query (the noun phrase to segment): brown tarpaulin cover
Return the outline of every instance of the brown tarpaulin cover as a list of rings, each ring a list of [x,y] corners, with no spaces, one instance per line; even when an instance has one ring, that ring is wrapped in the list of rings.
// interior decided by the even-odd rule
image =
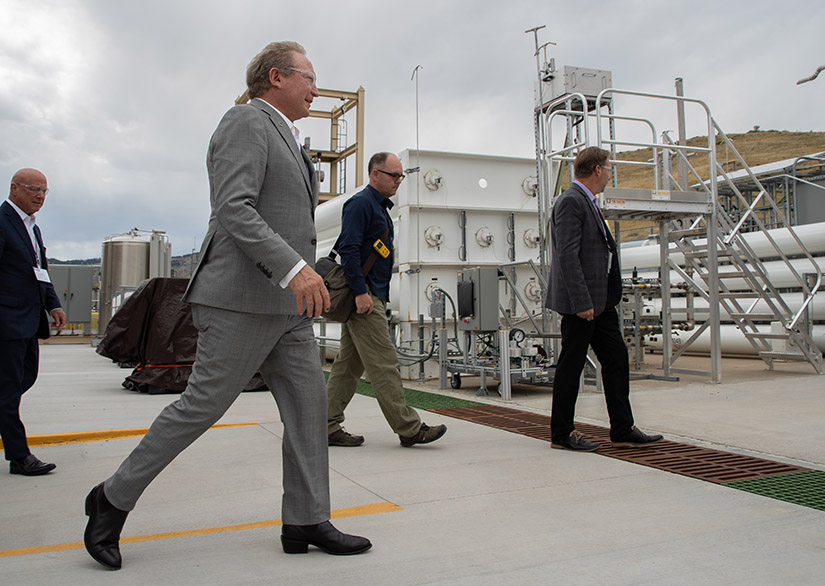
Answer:
[[[181,300],[189,279],[177,278],[153,278],[142,282],[138,288],[123,304],[111,319],[96,350],[100,354],[122,364],[137,365],[123,383],[124,388],[153,394],[182,392],[186,387],[196,352],[198,332],[192,321],[190,306]],[[266,390],[266,385],[260,375],[256,374],[244,390]]]

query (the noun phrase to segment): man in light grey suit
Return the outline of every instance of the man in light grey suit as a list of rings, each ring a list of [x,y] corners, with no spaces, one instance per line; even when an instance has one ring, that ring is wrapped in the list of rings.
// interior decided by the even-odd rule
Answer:
[[[210,141],[207,162],[210,185],[211,215],[198,266],[183,299],[192,305],[193,320],[199,331],[197,353],[188,385],[179,399],[162,410],[143,439],[112,476],[92,490],[86,500],[87,527],[83,540],[90,555],[107,569],[120,569],[119,538],[125,519],[147,486],[170,462],[222,416],[256,372],[260,372],[275,397],[284,427],[283,454],[282,546],[286,553],[306,553],[310,544],[337,555],[362,553],[372,546],[366,538],[342,534],[329,523],[330,514],[325,381],[318,362],[311,320],[330,304],[322,278],[313,270],[316,242],[314,215],[318,193],[317,179],[310,160],[299,144],[294,121],[307,116],[313,99],[319,95],[311,63],[298,43],[282,42],[269,44],[249,65],[246,76],[250,102],[228,110]]]

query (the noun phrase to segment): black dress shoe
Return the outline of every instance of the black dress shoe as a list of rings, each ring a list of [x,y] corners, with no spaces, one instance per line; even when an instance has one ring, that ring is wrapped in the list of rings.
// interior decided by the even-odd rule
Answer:
[[[93,559],[108,569],[117,570],[121,568],[122,561],[119,546],[120,535],[128,513],[113,506],[106,497],[101,483],[91,490],[85,501],[85,508],[86,514],[89,518],[84,535],[84,543],[87,550]]]
[[[551,447],[553,448],[574,451],[591,452],[597,450],[600,446],[600,444],[585,439],[579,431],[573,430],[565,440],[551,440]]]
[[[328,520],[320,524],[307,526],[295,525],[283,525],[281,539],[284,552],[289,554],[308,553],[308,545],[313,545],[330,554],[337,555],[350,555],[359,554],[370,549],[372,545],[370,541],[363,537],[345,534],[336,529]]]
[[[633,426],[631,432],[620,438],[611,441],[613,447],[620,448],[640,448],[649,447],[654,443],[663,439],[663,435],[657,434],[650,435],[644,433],[635,426]]]
[[[52,463],[46,463],[41,461],[32,454],[30,454],[22,459],[10,461],[10,474],[19,474],[27,476],[36,476],[43,475],[48,473],[56,468],[56,464]]]

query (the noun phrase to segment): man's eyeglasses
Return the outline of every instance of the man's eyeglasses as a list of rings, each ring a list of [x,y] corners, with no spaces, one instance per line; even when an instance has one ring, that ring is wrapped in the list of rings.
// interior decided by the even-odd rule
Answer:
[[[283,69],[298,72],[304,74],[305,79],[309,82],[311,86],[316,86],[317,77],[314,72],[300,68],[288,67],[284,67],[280,69]]]
[[[24,188],[34,193],[41,193],[45,196],[48,194],[49,190],[48,188],[44,188],[37,186],[33,186],[17,182],[13,182],[14,184]]]
[[[393,178],[394,181],[402,181],[404,180],[406,176],[402,173],[392,173],[379,169],[374,169],[377,171]]]
[[[609,173],[612,171],[612,166],[602,165],[597,165],[600,167],[604,170]]]

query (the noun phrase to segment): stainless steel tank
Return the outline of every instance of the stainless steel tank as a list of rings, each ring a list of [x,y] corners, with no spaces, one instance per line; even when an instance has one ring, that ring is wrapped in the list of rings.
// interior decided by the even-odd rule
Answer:
[[[150,242],[137,234],[136,230],[128,233],[112,235],[105,239],[102,246],[102,266],[100,300],[99,333],[103,334],[113,313],[112,301],[114,296],[125,288],[135,288],[144,280],[149,278]]]

